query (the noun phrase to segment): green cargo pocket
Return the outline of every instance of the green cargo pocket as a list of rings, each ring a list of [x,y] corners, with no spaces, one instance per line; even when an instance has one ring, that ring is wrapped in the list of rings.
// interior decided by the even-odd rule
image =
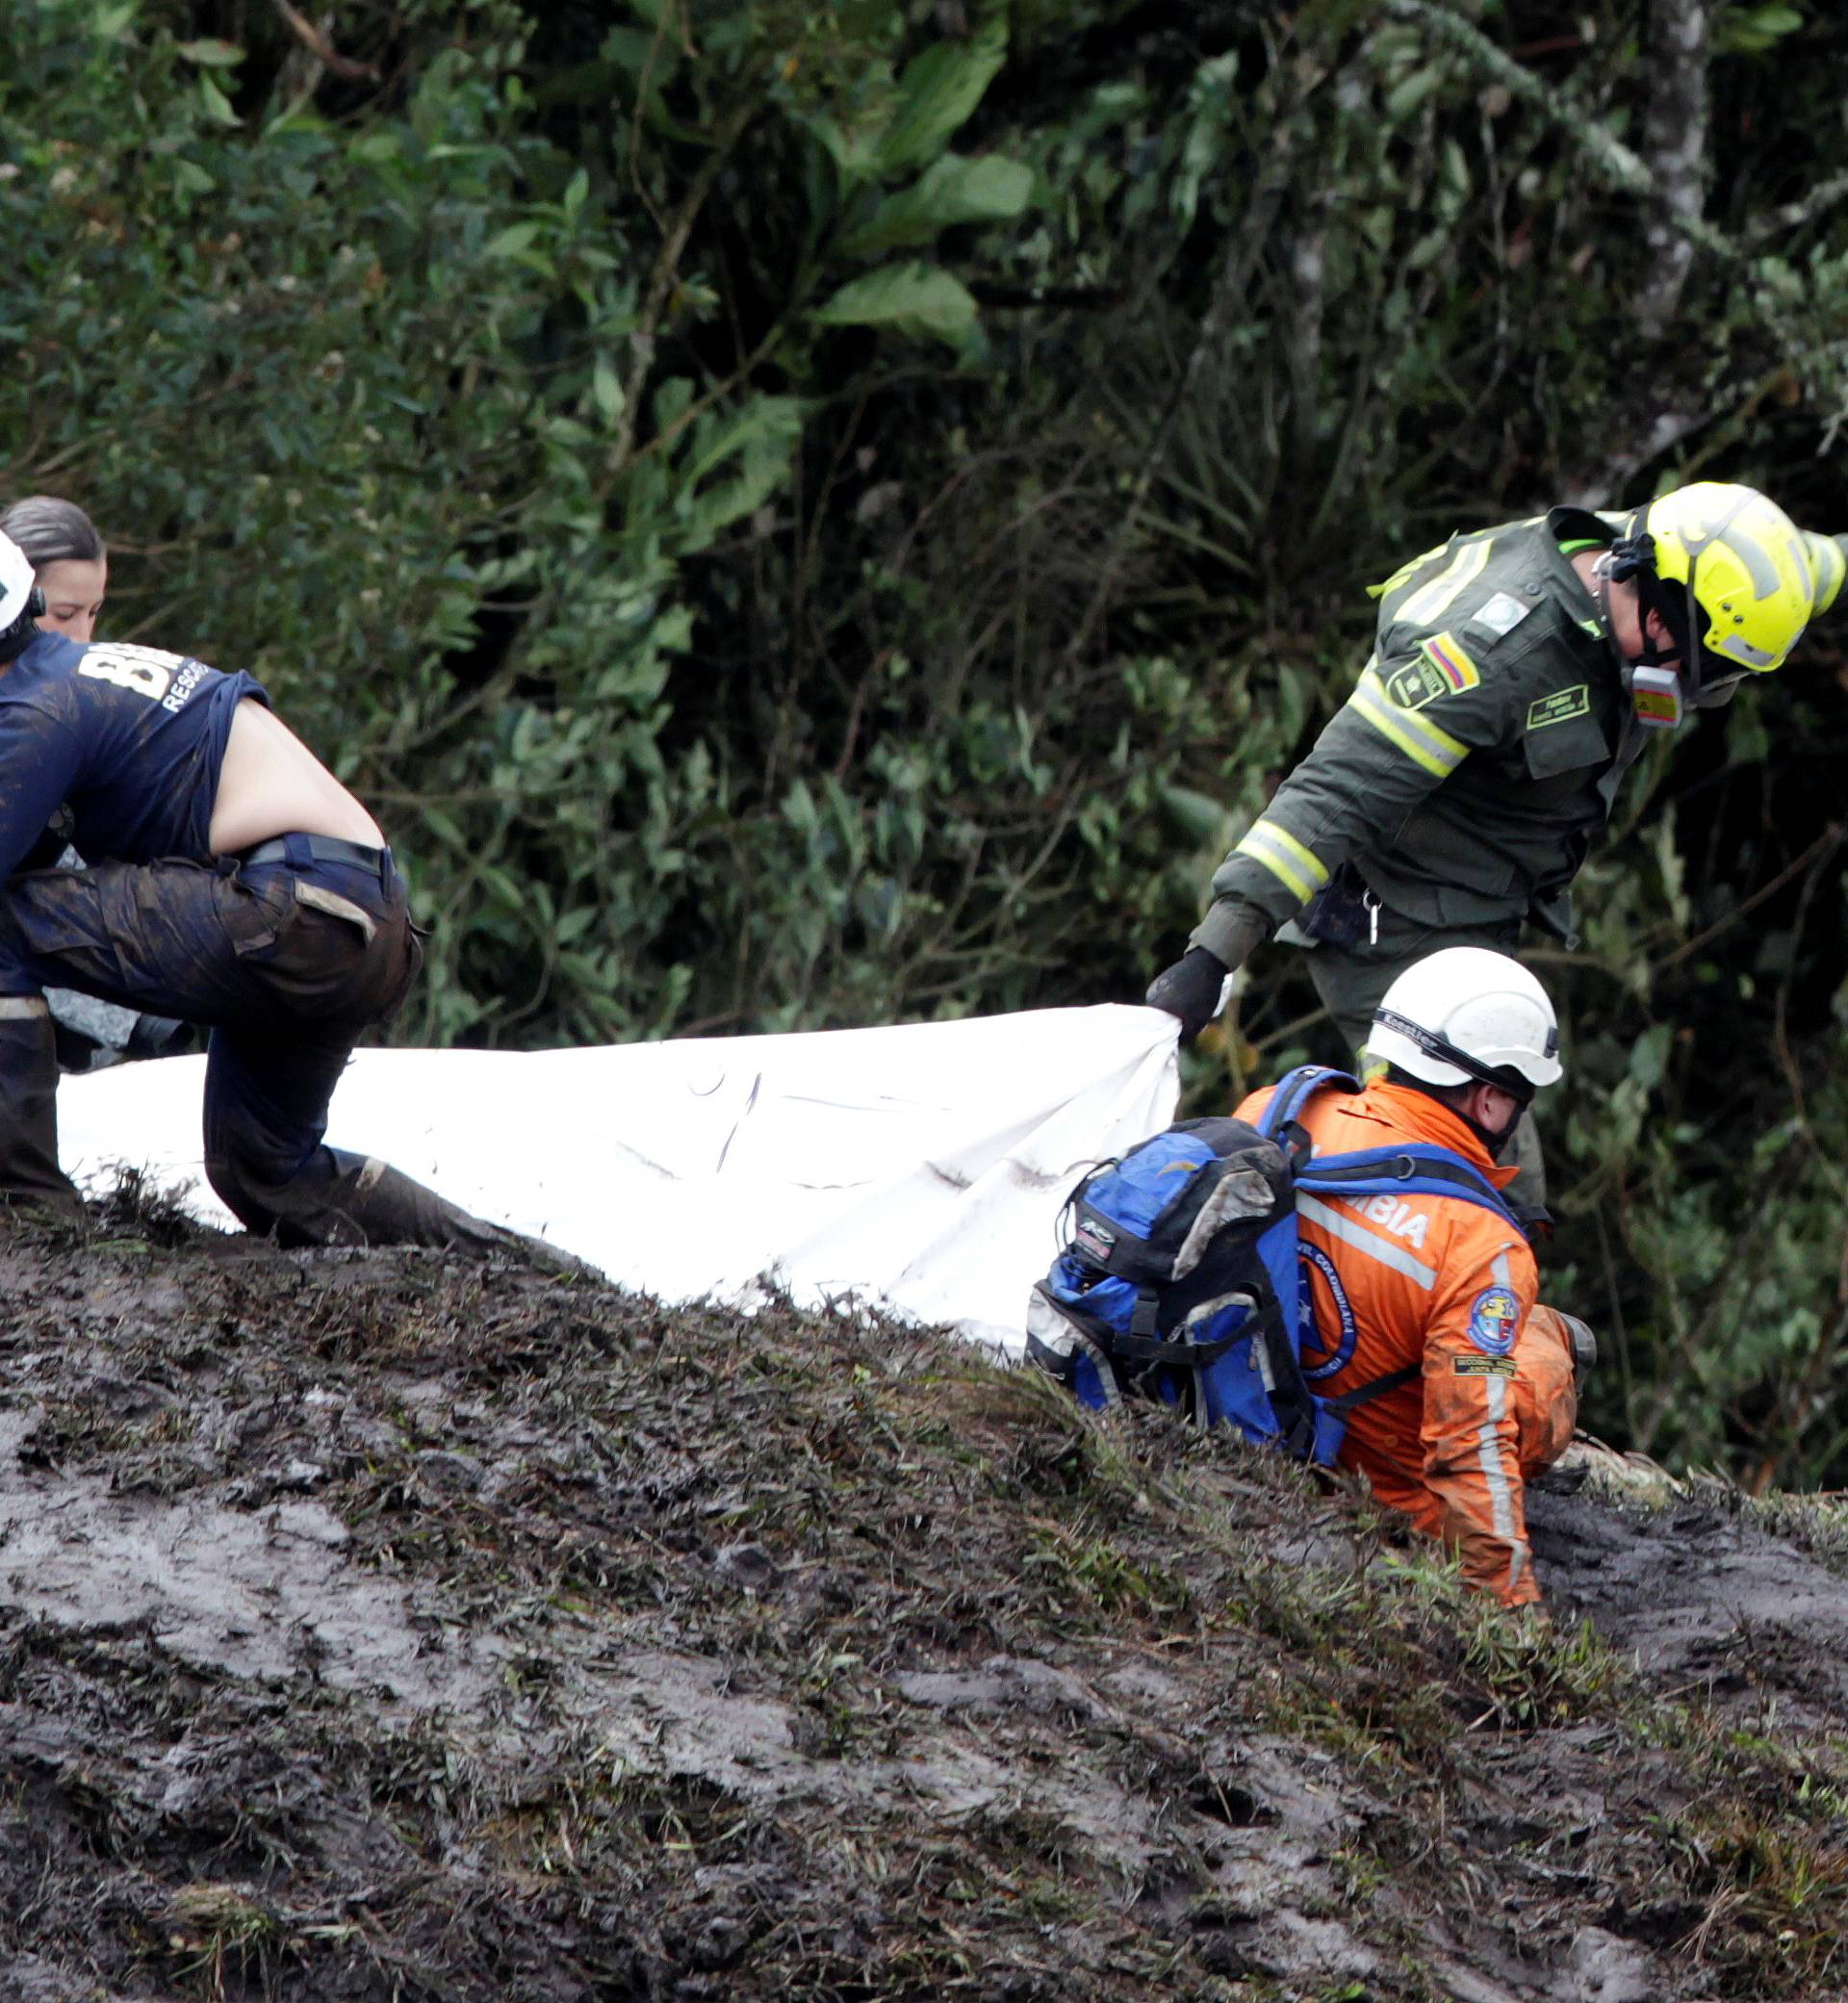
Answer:
[[[1604,766],[1613,755],[1597,721],[1587,714],[1527,730],[1522,744],[1528,775],[1538,782]]]

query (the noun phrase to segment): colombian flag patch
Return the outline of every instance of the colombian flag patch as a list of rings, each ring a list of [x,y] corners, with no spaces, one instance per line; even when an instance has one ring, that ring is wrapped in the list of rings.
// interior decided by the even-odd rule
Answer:
[[[1423,656],[1444,679],[1450,692],[1459,692],[1479,685],[1479,673],[1474,661],[1452,634],[1447,631],[1425,640],[1419,649]]]

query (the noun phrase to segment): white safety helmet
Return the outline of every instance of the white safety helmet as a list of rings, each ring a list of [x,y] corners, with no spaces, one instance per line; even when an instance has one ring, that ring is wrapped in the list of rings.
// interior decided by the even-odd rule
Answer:
[[[1433,1086],[1455,1086],[1476,1081],[1497,1085],[1526,1103],[1537,1089],[1560,1078],[1557,1022],[1553,1005],[1538,980],[1510,957],[1484,948],[1455,947],[1440,950],[1416,963],[1394,981],[1376,1010],[1367,1046],[1368,1054]]]
[[[34,567],[22,549],[8,536],[0,533],[0,632],[10,629],[26,614],[36,594]]]

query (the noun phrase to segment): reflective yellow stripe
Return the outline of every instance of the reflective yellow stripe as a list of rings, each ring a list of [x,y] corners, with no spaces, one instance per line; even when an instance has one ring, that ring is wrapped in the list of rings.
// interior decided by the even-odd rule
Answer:
[[[1446,546],[1440,545],[1411,559],[1381,583],[1366,587],[1370,596],[1377,599],[1386,597],[1408,582],[1418,572],[1443,554]]]
[[[1833,603],[1840,589],[1848,562],[1840,545],[1834,537],[1805,530],[1804,539],[1814,579],[1814,613],[1826,611]]]
[[[1468,757],[1469,747],[1418,713],[1400,709],[1392,703],[1375,670],[1370,666],[1362,675],[1348,706],[1412,760],[1440,780],[1448,776]]]
[[[1313,852],[1278,824],[1261,818],[1238,844],[1235,853],[1245,854],[1270,870],[1298,899],[1307,902],[1328,880],[1329,872]]]
[[[1436,624],[1458,596],[1485,567],[1495,537],[1486,535],[1458,549],[1447,568],[1394,611],[1394,620],[1419,624]]]

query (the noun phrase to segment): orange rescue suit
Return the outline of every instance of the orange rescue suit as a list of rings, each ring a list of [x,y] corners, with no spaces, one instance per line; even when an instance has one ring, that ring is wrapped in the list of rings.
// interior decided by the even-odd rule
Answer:
[[[1300,1192],[1297,1198],[1301,1256],[1314,1305],[1315,1336],[1305,1333],[1305,1367],[1313,1372],[1348,1354],[1329,1374],[1311,1378],[1317,1393],[1331,1398],[1410,1366],[1422,1374],[1353,1411],[1339,1457],[1342,1466],[1366,1474],[1376,1496],[1458,1551],[1469,1581],[1513,1606],[1541,1599],[1529,1562],[1524,1501],[1525,1479],[1558,1456],[1573,1436],[1578,1409],[1568,1331],[1550,1308],[1536,1305],[1537,1272],[1529,1245],[1507,1221],[1479,1204],[1441,1195],[1335,1197]],[[1450,1149],[1502,1189],[1517,1171],[1496,1168],[1478,1137],[1457,1114],[1415,1089],[1379,1081],[1353,1094],[1325,1091],[1313,1096],[1300,1120],[1322,1155],[1417,1142]],[[1255,1124],[1270,1095],[1268,1090],[1246,1097],[1236,1116]]]

